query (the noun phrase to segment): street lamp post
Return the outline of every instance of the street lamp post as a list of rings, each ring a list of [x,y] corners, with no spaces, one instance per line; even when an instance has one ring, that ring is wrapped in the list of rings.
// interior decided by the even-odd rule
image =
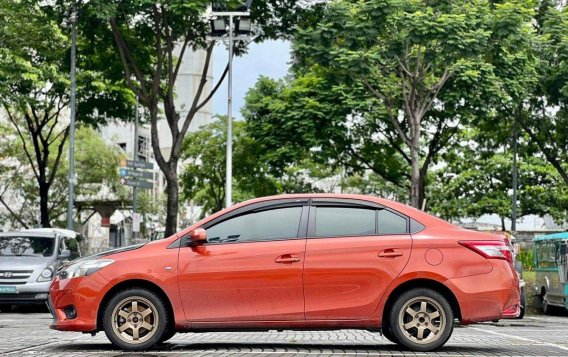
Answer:
[[[250,41],[251,28],[250,15],[250,11],[221,11],[211,13],[212,19],[211,21],[212,33],[211,39],[228,41],[228,50],[229,54],[228,67],[228,87],[227,130],[226,155],[226,181],[225,194],[226,198],[225,206],[229,208],[232,204],[232,146],[233,142],[232,133],[232,67],[235,41]]]
[[[67,229],[74,230],[73,221],[74,195],[75,174],[74,169],[74,156],[75,134],[76,101],[76,52],[77,30],[77,10],[75,5],[72,5],[70,16],[72,42],[71,49],[71,66],[70,75],[71,79],[70,90],[70,115],[69,136],[70,140],[69,151],[69,164],[68,187],[68,195],[69,197],[67,213]]]

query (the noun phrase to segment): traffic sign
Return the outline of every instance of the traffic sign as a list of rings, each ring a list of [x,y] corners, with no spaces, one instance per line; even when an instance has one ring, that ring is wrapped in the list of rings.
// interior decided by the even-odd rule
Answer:
[[[132,168],[141,169],[153,169],[154,166],[153,163],[149,162],[141,161],[127,160],[127,166]]]
[[[153,181],[153,174],[152,172],[142,171],[136,171],[135,169],[121,168],[120,171],[120,176],[122,177],[135,178],[152,179]]]
[[[126,185],[138,188],[148,189],[152,189],[153,187],[153,182],[145,181],[141,181],[133,179],[125,179],[125,183]]]

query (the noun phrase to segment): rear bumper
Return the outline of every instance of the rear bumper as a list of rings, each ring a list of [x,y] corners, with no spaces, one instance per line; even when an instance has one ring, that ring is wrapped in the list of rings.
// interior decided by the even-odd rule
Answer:
[[[92,332],[97,331],[97,317],[102,297],[105,295],[108,281],[102,277],[99,273],[95,273],[87,277],[84,277],[61,280],[58,276],[52,283],[50,289],[48,305],[53,317],[53,321],[49,327],[56,330],[66,331]]]
[[[505,260],[494,262],[494,269],[490,272],[486,274],[459,278],[449,280],[449,284],[454,292],[459,303],[462,317],[461,322],[464,324],[503,319],[513,319],[520,315],[520,292],[519,281],[517,275]]]

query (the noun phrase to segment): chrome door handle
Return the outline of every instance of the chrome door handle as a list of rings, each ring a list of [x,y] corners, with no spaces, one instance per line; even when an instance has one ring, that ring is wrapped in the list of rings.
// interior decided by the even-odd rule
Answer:
[[[403,255],[403,252],[399,250],[391,249],[387,249],[382,251],[378,254],[378,257],[385,258],[393,258],[398,257]]]
[[[285,254],[287,255],[282,255],[276,258],[275,261],[277,263],[290,263],[299,262],[301,259],[299,257],[290,255],[291,254]]]

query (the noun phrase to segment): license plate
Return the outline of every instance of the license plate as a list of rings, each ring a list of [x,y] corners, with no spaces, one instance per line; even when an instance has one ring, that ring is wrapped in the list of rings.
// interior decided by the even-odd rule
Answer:
[[[16,286],[0,286],[0,294],[16,294],[18,293],[17,288]]]

